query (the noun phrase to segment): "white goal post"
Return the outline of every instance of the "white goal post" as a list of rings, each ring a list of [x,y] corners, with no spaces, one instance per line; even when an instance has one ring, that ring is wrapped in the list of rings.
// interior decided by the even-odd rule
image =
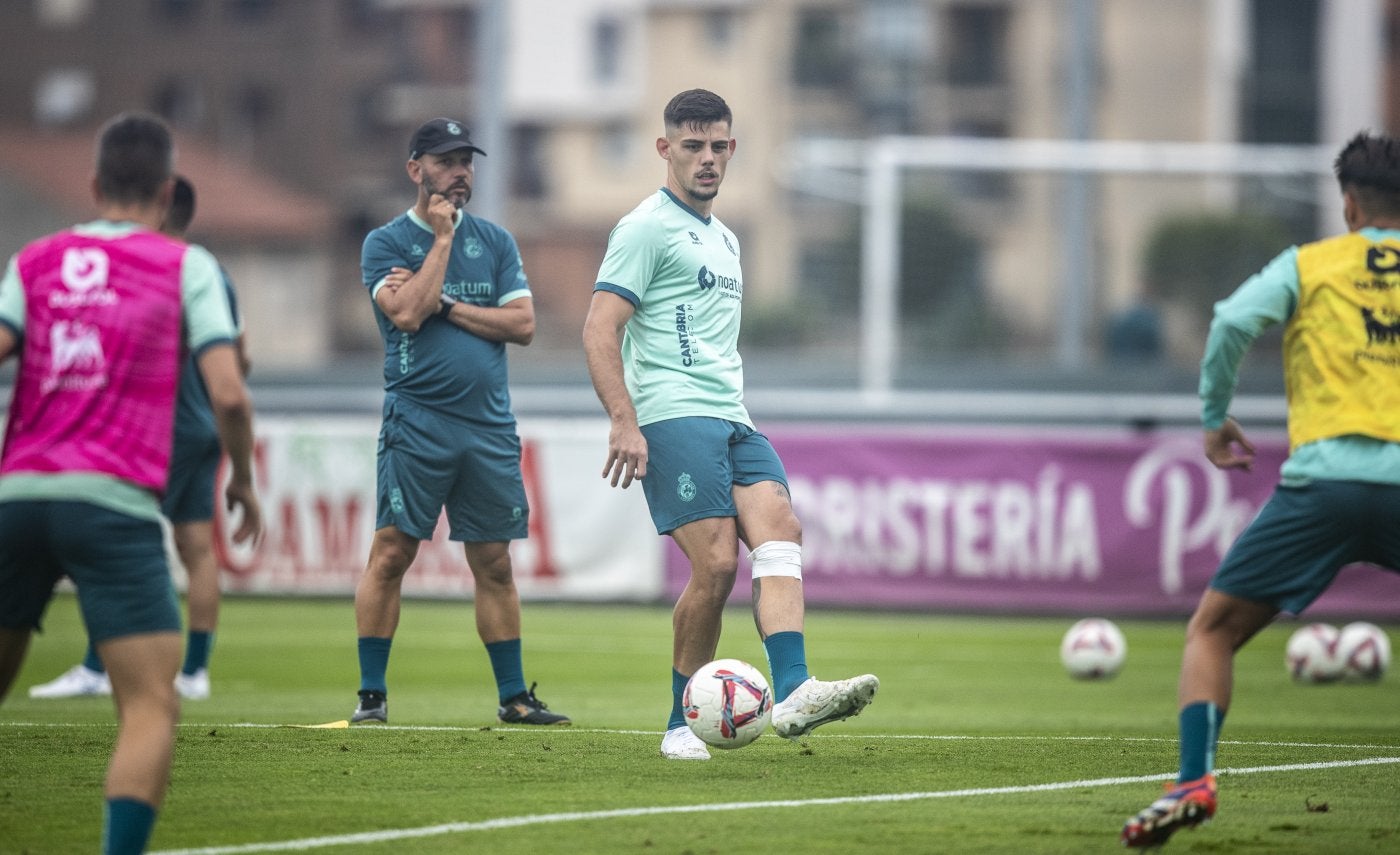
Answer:
[[[805,141],[796,147],[794,168],[861,171],[862,238],[859,372],[861,393],[869,401],[888,400],[893,394],[894,367],[899,348],[897,317],[903,171],[914,168],[1090,176],[1122,174],[1241,177],[1254,176],[1330,176],[1334,151],[1323,146],[1227,144],[1218,143],[884,136],[862,141]],[[1061,349],[1061,362],[1075,368],[1087,277],[1077,270],[1072,260],[1088,252],[1088,247],[1067,245],[1063,321],[1069,346]],[[1089,194],[1067,193],[1063,232],[1067,238],[1087,234]]]

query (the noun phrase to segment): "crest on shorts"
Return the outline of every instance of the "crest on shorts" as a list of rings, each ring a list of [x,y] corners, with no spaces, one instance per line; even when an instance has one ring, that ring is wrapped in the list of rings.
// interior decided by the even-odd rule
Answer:
[[[697,490],[693,479],[686,473],[682,473],[677,480],[677,496],[684,502],[690,502],[695,498]]]

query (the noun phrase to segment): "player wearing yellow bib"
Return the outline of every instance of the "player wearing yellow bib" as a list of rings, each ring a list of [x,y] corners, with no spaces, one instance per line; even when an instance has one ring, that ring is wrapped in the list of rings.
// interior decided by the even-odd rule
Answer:
[[[1225,556],[1188,625],[1178,690],[1181,764],[1176,785],[1123,826],[1121,842],[1134,847],[1158,846],[1179,828],[1195,826],[1214,815],[1218,798],[1213,771],[1218,734],[1231,698],[1233,654],[1280,612],[1300,613],[1330,586],[1340,568],[1356,561],[1400,569],[1400,141],[1362,133],[1345,145],[1335,162],[1348,234],[1286,250],[1216,307],[1202,363],[1200,383],[1206,456],[1217,468],[1250,470],[1254,453],[1239,424],[1227,415],[1240,362],[1253,340],[1269,326],[1285,323],[1283,361],[1287,394],[1290,453],[1273,496]]]
[[[584,349],[593,385],[611,421],[608,457],[602,474],[616,487],[640,479],[658,534],[670,534],[690,562],[692,574],[673,611],[672,706],[660,753],[669,760],[708,760],[706,745],[686,727],[680,699],[689,676],[716,656],[723,609],[736,581],[740,538],[753,551],[753,615],[770,664],[775,702],[772,720],[779,735],[795,739],[820,725],[855,715],[872,699],[880,683],[872,674],[836,681],[819,681],[808,674],[803,631],[800,524],[792,510],[784,467],[766,436],[756,431],[743,403],[742,364],[737,348],[743,286],[738,239],[711,211],[734,148],[731,110],[718,95],[698,88],[676,95],[663,111],[665,135],[655,141],[658,154],[667,164],[667,183],[619,222],[610,237],[585,324]]]

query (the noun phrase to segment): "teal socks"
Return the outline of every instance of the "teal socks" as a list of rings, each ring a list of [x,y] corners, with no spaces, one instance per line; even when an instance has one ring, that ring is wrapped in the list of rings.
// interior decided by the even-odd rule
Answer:
[[[147,803],[125,798],[116,798],[105,801],[102,846],[103,855],[138,855],[144,851],[156,819],[156,809]]]
[[[387,665],[393,638],[359,637],[357,646],[361,677],[360,691],[376,691],[387,694],[386,679]]]
[[[509,640],[489,643],[485,645],[498,689],[499,700],[502,704],[527,690],[523,674],[521,640],[517,638]]]
[[[1226,715],[1212,702],[1195,702],[1182,709],[1179,716],[1180,750],[1180,766],[1178,776],[1178,783],[1193,781],[1213,771],[1220,728]]]
[[[775,704],[783,701],[799,686],[810,677],[805,658],[805,642],[803,633],[795,631],[788,631],[771,634],[763,642],[773,682],[773,696]]]
[[[213,635],[211,632],[191,630],[188,635],[184,662],[182,668],[182,673],[186,675],[192,675],[201,669],[207,668],[211,652]]]
[[[684,690],[689,680],[688,676],[682,675],[673,668],[672,673],[672,682],[673,704],[667,726],[668,731],[686,724],[683,711],[682,700]]]

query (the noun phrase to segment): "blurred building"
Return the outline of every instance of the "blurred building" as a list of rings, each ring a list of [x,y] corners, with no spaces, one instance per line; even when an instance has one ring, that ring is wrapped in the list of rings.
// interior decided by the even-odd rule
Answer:
[[[426,117],[452,114],[506,142],[478,163],[478,193],[504,190],[497,217],[518,236],[540,309],[540,333],[526,360],[576,360],[579,329],[610,226],[665,179],[654,148],[666,99],[682,89],[705,86],[724,95],[735,111],[736,156],[716,211],[744,240],[749,341],[852,357],[859,297],[861,161],[836,169],[801,159],[805,145],[885,136],[1335,144],[1364,123],[1396,129],[1395,0],[619,0],[46,0],[28,0],[9,12],[0,42],[0,159],[0,248],[11,251],[45,224],[79,218],[73,199],[43,186],[85,182],[83,163],[49,161],[39,182],[32,162],[6,153],[69,136],[89,141],[97,123],[123,108],[148,107],[171,119],[186,149],[213,152],[210,162],[245,171],[226,196],[204,196],[194,235],[230,262],[249,307],[250,332],[266,363],[308,365],[316,356],[373,351],[378,342],[358,277],[358,250],[365,232],[407,207],[412,197],[403,169],[408,135]],[[934,353],[1020,354],[1041,359],[1063,328],[1064,186],[1056,177],[993,172],[906,175],[903,257],[910,348]],[[1245,204],[1282,218],[1295,236],[1314,231],[1332,188],[1313,182],[1104,179],[1091,182],[1083,334],[1109,328],[1116,313],[1137,311],[1150,289],[1142,248],[1164,217]],[[252,210],[272,185],[285,195],[276,204],[305,213],[309,225],[234,234],[218,224],[216,208]],[[491,13],[503,15],[503,37],[482,38]],[[266,259],[254,247],[281,246]]]

